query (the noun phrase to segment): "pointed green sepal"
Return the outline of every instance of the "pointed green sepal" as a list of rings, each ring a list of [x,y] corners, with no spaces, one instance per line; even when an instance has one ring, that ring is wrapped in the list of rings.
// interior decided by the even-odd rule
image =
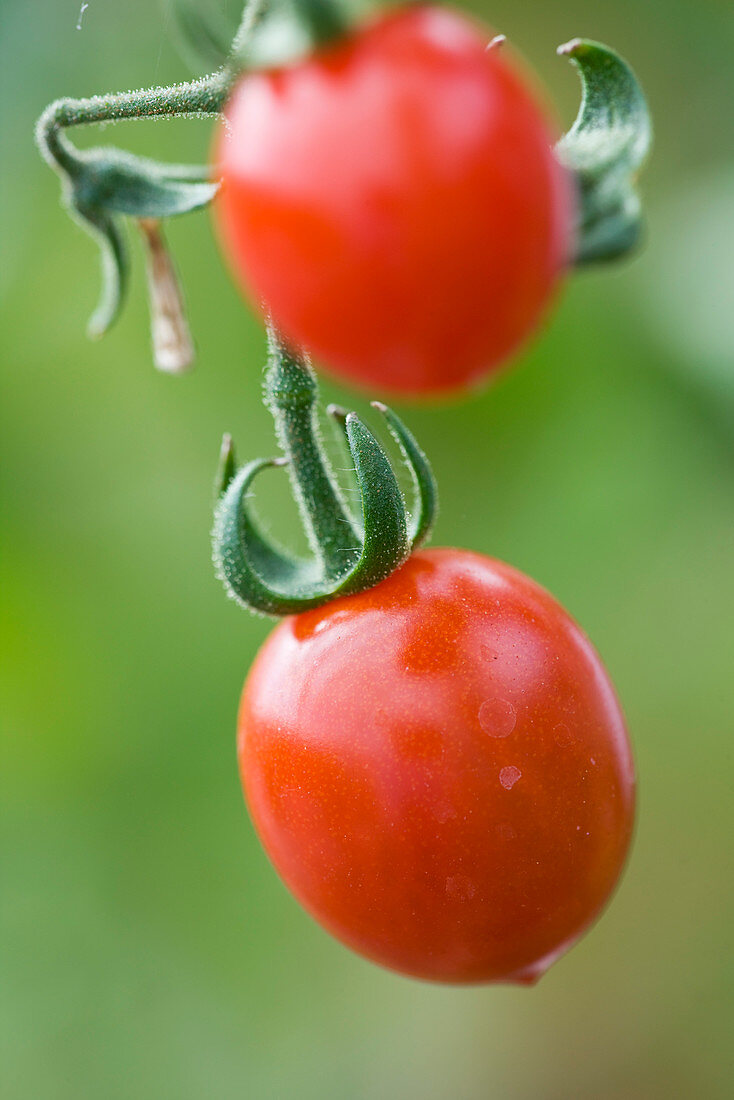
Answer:
[[[381,402],[373,401],[371,406],[383,415],[390,431],[400,448],[413,482],[415,495],[415,505],[410,515],[409,534],[412,549],[416,549],[426,541],[429,537],[438,512],[438,489],[429,461],[413,435],[394,411]]]
[[[129,278],[129,265],[127,245],[117,219],[100,211],[88,210],[76,205],[71,206],[76,221],[94,237],[100,249],[101,275],[101,289],[98,303],[88,323],[87,332],[90,339],[98,339],[106,333],[119,316],[126,294]]]
[[[569,58],[578,69],[582,84],[582,101],[578,115],[572,127],[556,146],[558,159],[574,176],[577,184],[579,204],[574,262],[578,265],[617,258],[631,250],[639,240],[642,222],[640,198],[636,189],[636,176],[648,154],[652,138],[652,127],[646,100],[637,79],[628,64],[608,47],[591,41],[575,39],[559,48],[558,53]]]
[[[237,472],[235,451],[232,437],[226,432],[222,440],[217,473],[214,484],[215,503],[225,493]]]
[[[346,431],[349,449],[355,465],[355,473],[361,497],[362,519],[362,549],[358,560],[340,587],[340,593],[357,592],[373,586],[384,579],[406,560],[410,553],[405,502],[387,456],[375,436],[356,414],[350,413],[346,419]]]

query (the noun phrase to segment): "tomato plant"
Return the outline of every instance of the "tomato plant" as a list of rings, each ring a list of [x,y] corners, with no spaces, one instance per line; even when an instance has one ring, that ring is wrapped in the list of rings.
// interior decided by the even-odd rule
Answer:
[[[190,83],[50,103],[36,124],[38,148],[62,180],[64,203],[102,248],[103,287],[89,330],[100,336],[119,315],[130,273],[122,219],[135,219],[147,244],[154,358],[165,371],[190,366],[193,347],[160,221],[217,202],[222,237],[241,282],[271,318],[265,396],[283,455],[236,464],[230,437],[223,444],[213,536],[213,560],[230,596],[252,611],[286,617],[260,653],[242,696],[239,739],[241,773],[255,824],[285,882],[324,926],[363,954],[405,973],[444,981],[533,981],[576,939],[600,910],[616,881],[630,840],[634,785],[629,747],[617,701],[598,658],[583,634],[548,594],[508,566],[459,550],[421,552],[436,516],[437,490],[428,459],[401,419],[381,402],[372,402],[396,441],[414,490],[409,504],[384,446],[358,415],[329,407],[351,458],[359,509],[352,509],[323,447],[315,411],[316,381],[305,348],[350,382],[419,395],[466,389],[496,367],[535,329],[566,267],[627,254],[639,237],[641,216],[635,181],[650,144],[650,125],[644,97],[627,63],[601,44],[576,38],[560,49],[580,70],[584,97],[575,123],[553,150],[547,120],[524,76],[477,25],[441,7],[414,4],[358,27],[343,0],[295,0],[289,14],[251,0],[232,43],[218,51],[216,34],[192,33],[214,51],[215,71]],[[67,132],[80,125],[146,117],[222,115],[216,154],[217,180],[202,165],[168,165],[109,147],[76,149]],[[312,556],[306,559],[273,542],[249,505],[253,483],[267,467],[287,467]]]
[[[215,204],[222,242],[237,276],[255,303],[262,303],[286,337],[309,350],[342,380],[378,389],[423,394],[469,387],[497,367],[536,329],[573,250],[571,204],[566,173],[553,154],[550,126],[525,76],[502,49],[486,49],[490,33],[453,11],[417,4],[385,15],[290,67],[244,74],[231,96],[216,147],[216,174],[223,182]]]
[[[511,567],[465,550],[420,551],[379,586],[283,620],[262,648],[243,691],[239,716],[239,763],[248,805],[262,842],[287,885],[317,920],[344,943],[381,964],[418,977],[449,982],[533,982],[595,919],[614,886],[628,850],[634,811],[634,780],[630,749],[619,705],[600,660],[584,634],[548,593]]]

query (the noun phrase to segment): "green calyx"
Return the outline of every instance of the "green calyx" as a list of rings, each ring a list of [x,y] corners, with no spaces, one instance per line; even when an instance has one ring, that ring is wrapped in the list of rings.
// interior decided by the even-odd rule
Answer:
[[[357,415],[330,405],[329,409],[350,454],[362,509],[359,519],[347,508],[320,441],[316,418],[317,382],[308,362],[286,346],[271,329],[269,333],[269,359],[265,383],[265,400],[275,420],[277,437],[285,457],[253,460],[237,470],[230,437],[223,442],[213,534],[214,565],[229,594],[243,607],[268,615],[281,616],[314,608],[340,596],[365,590],[389,576],[428,537],[437,512],[437,490],[428,460],[407,428],[395,413],[377,401],[372,405],[383,415],[413,480],[415,503],[410,514],[387,454],[373,433]],[[309,560],[300,559],[275,546],[261,530],[251,512],[250,495],[255,478],[263,469],[276,466],[286,466],[313,555]]]
[[[579,199],[574,262],[578,265],[618,258],[633,249],[640,237],[642,223],[640,198],[636,189],[636,177],[648,154],[652,138],[651,120],[643,92],[631,68],[613,50],[592,41],[575,39],[558,49],[559,55],[568,57],[578,69],[582,84],[582,102],[574,125],[555,147],[560,162],[575,176]]]

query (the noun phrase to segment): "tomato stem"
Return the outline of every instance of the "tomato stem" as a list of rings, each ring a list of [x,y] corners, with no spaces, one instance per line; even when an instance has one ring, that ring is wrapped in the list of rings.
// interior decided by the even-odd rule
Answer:
[[[337,574],[347,571],[354,562],[357,551],[352,549],[358,537],[351,519],[333,479],[328,470],[319,437],[315,406],[317,387],[315,375],[309,363],[292,352],[271,328],[269,335],[271,345],[269,365],[265,383],[265,400],[274,418],[278,440],[285,454],[289,456],[289,470],[294,493],[299,505],[310,545],[320,558],[326,571]]]

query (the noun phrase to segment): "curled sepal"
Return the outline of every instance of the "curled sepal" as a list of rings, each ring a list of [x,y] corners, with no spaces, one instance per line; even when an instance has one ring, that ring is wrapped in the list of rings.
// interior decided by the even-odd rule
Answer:
[[[271,336],[271,358],[266,385],[267,402],[276,421],[278,437],[286,452],[286,458],[254,460],[237,471],[231,441],[225,436],[217,481],[221,495],[215,511],[213,554],[217,572],[231,596],[249,609],[271,615],[287,615],[316,607],[341,595],[357,593],[382,581],[406,560],[414,546],[426,536],[436,510],[436,488],[427,460],[410,433],[393,413],[388,419],[417,487],[418,506],[409,528],[406,504],[386,452],[368,426],[353,412],[340,416],[359,494],[361,518],[357,524],[346,509],[319,440],[312,399],[313,378],[307,363]],[[314,552],[312,559],[298,559],[274,544],[263,532],[252,515],[250,499],[254,478],[263,470],[275,465],[288,465],[298,505]],[[339,531],[339,546],[333,541]]]
[[[261,470],[285,463],[282,459],[259,459],[246,464],[233,478],[216,508],[213,535],[214,561],[217,572],[231,596],[247,608],[267,614],[282,614],[305,609],[309,589],[319,580],[312,564],[291,557],[274,546],[261,532],[251,514],[248,497],[253,480]]]
[[[632,249],[638,241],[641,230],[641,203],[635,186],[636,176],[648,153],[652,136],[651,121],[645,97],[634,74],[625,61],[609,48],[591,41],[575,39],[558,49],[560,55],[569,57],[580,73],[582,85],[582,101],[578,115],[572,127],[556,146],[557,157],[573,174],[577,182],[579,202],[574,262],[578,265],[617,258]]]
[[[108,331],[119,315],[127,290],[129,274],[129,264],[127,247],[117,219],[103,212],[74,205],[74,217],[96,240],[100,250],[101,272],[101,289],[98,303],[88,323],[87,332],[90,339],[98,339]]]

